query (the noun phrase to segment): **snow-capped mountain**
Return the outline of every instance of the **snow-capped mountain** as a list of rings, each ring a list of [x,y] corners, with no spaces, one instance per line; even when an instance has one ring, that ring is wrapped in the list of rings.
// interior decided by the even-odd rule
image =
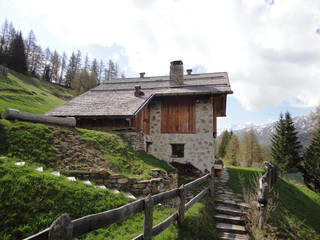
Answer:
[[[293,120],[295,126],[298,133],[298,136],[300,141],[302,145],[306,144],[308,140],[308,131],[309,133],[312,129],[313,123],[312,117],[314,113],[311,111],[308,113],[294,117]],[[259,143],[262,145],[269,145],[271,142],[271,137],[275,132],[275,127],[277,122],[273,122],[273,123],[255,126],[252,127],[254,130],[258,139]],[[238,129],[233,131],[237,136],[241,136],[241,134],[245,131],[249,131],[251,127],[246,127],[244,128]]]

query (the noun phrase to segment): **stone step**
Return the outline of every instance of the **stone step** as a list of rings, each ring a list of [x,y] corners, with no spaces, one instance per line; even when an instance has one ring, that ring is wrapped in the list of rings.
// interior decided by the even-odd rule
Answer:
[[[245,214],[239,209],[234,207],[222,205],[220,204],[219,203],[216,207],[216,212],[222,214],[230,215],[235,216],[242,216]]]
[[[217,223],[216,227],[219,232],[231,233],[240,234],[246,234],[247,232],[245,228],[243,226],[239,225],[224,223]]]
[[[247,240],[249,239],[247,235],[248,234],[238,234],[232,233],[222,232],[218,234],[218,239],[221,240]]]
[[[217,199],[216,201],[218,204],[230,206],[237,208],[240,208],[247,209],[251,207],[246,203],[228,199]]]
[[[217,222],[226,223],[232,224],[245,225],[245,223],[243,217],[239,216],[234,216],[223,214],[217,214],[213,217],[215,218]]]

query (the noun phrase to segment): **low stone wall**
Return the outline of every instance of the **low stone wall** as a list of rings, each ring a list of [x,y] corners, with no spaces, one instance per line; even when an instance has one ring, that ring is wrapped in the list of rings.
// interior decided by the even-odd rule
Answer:
[[[108,188],[113,189],[117,189],[121,191],[129,192],[133,194],[137,197],[142,196],[146,196],[149,194],[155,194],[167,191],[178,187],[178,174],[176,171],[168,175],[166,171],[158,169],[152,169],[151,174],[151,180],[138,180],[135,178],[127,178],[120,174],[111,174],[108,172],[103,170],[99,171],[82,171],[80,170],[68,171],[68,175],[84,180],[88,179],[98,185],[104,185]]]

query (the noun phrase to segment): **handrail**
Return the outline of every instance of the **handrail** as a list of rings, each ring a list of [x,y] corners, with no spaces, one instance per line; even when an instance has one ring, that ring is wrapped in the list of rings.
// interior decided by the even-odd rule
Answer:
[[[58,240],[69,240],[97,229],[111,225],[111,224],[120,222],[125,220],[144,210],[146,219],[146,212],[151,213],[153,212],[153,206],[166,200],[178,197],[180,198],[179,210],[162,222],[155,226],[148,229],[146,221],[144,227],[144,233],[134,238],[134,240],[143,239],[147,240],[159,234],[170,226],[176,220],[182,222],[184,217],[184,213],[200,200],[209,192],[212,198],[214,194],[214,168],[212,168],[211,173],[205,175],[187,184],[177,188],[132,202],[117,208],[102,212],[85,216],[71,221],[69,221],[72,227],[71,229],[63,229],[63,226],[57,226],[57,223],[62,216],[66,217],[65,214],[56,219],[50,227],[23,240],[48,240],[46,239],[54,240],[54,238],[50,238],[50,232],[57,231],[73,231],[70,234],[70,238],[67,233],[64,238]],[[203,190],[187,203],[185,203],[185,198],[186,192],[198,185],[207,181],[208,179],[210,182],[209,186]],[[151,200],[153,204],[147,204]],[[151,225],[152,223],[152,217],[151,219]]]
[[[268,195],[272,190],[274,186],[277,181],[278,174],[277,173],[277,166],[271,162],[265,162],[264,161],[263,166],[266,170],[262,177],[259,178],[258,200],[258,204],[260,212],[259,221],[259,228],[262,229],[265,221],[266,210],[268,201]]]

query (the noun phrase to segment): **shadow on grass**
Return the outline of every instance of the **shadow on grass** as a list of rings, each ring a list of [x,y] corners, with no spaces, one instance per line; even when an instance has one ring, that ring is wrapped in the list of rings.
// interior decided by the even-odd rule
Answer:
[[[140,150],[142,151],[138,151],[138,158],[139,158],[145,163],[155,168],[161,168],[166,170],[168,174],[172,172],[173,172],[173,168],[164,161],[158,159],[149,154],[144,151]]]
[[[299,187],[282,179],[279,179],[276,185],[275,190],[279,195],[278,204],[279,212],[281,208],[281,214],[277,214],[276,218],[284,218],[283,221],[294,218],[300,220],[300,222],[304,222],[304,225],[310,227],[315,231],[320,234],[320,195],[310,190],[305,187]]]
[[[216,239],[217,235],[216,230],[216,225],[214,217],[215,213],[215,204],[214,200],[207,195],[203,200],[197,203],[186,213],[184,223],[179,226],[178,235],[177,239],[181,240],[208,239]]]

